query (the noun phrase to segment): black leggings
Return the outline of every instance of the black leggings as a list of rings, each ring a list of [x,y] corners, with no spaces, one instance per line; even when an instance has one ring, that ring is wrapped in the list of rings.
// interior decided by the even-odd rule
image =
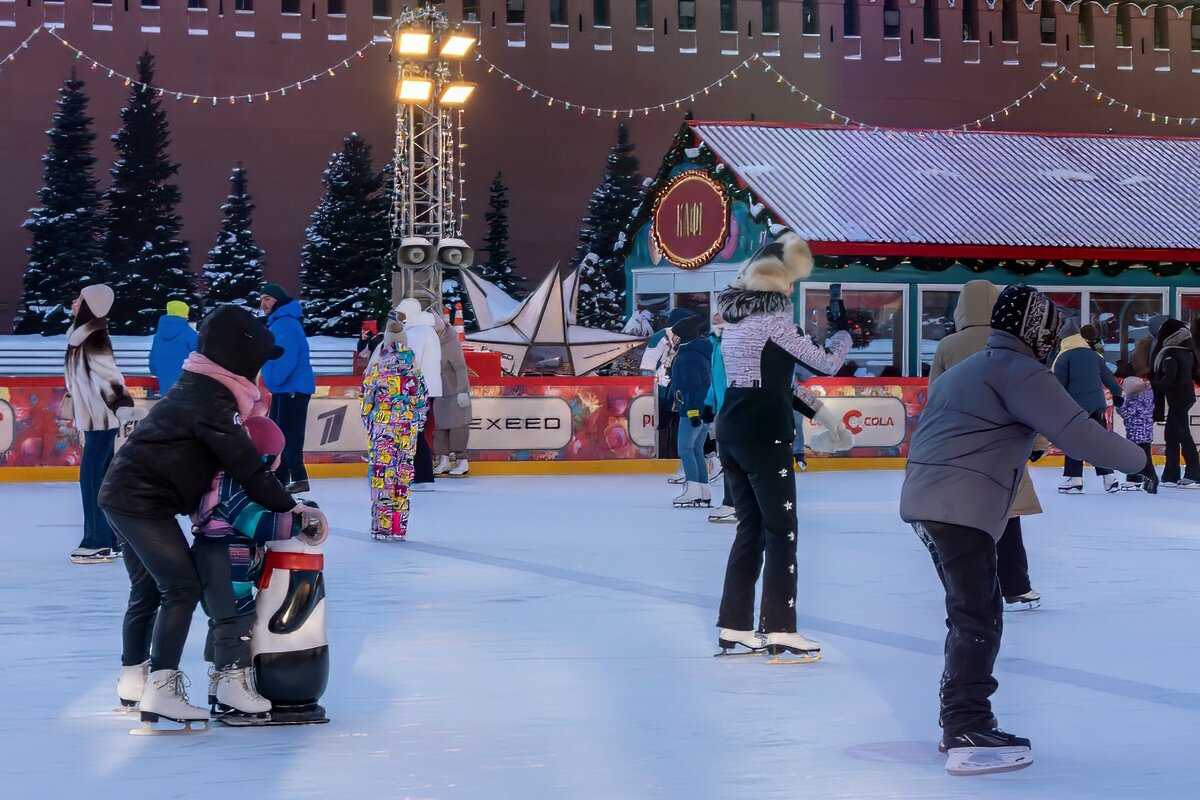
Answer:
[[[186,539],[175,518],[141,519],[107,512],[110,523],[126,544],[124,557],[131,580],[131,589],[124,627],[124,664],[133,665],[145,660],[146,631],[152,626],[150,641],[151,670],[178,669],[194,610],[201,597],[201,584]]]
[[[279,481],[285,486],[292,482],[309,480],[303,457],[308,408],[311,395],[299,393],[281,393],[272,395],[269,413],[270,419],[276,423],[285,437],[285,446],[280,465],[275,474]]]
[[[1190,427],[1190,411],[1193,404],[1176,404],[1168,400],[1164,434],[1166,462],[1162,476],[1164,482],[1178,482],[1180,476],[1179,463],[1181,455],[1186,466],[1183,477],[1200,481],[1200,461]]]
[[[1018,515],[1009,519],[1005,530],[996,545],[998,577],[1002,595],[1006,598],[1015,598],[1031,591],[1027,555],[1023,542],[1021,519]]]

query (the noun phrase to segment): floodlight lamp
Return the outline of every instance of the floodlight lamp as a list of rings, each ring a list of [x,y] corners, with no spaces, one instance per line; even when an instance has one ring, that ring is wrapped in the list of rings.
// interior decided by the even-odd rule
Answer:
[[[430,32],[419,28],[401,29],[396,40],[396,52],[402,56],[425,57],[430,54],[432,42],[432,36]]]
[[[476,44],[476,38],[460,33],[453,33],[443,42],[440,51],[440,56],[444,58],[464,58]]]
[[[452,82],[445,85],[439,98],[440,104],[444,106],[461,106],[465,104],[474,92],[475,88],[475,84],[464,82]]]
[[[407,103],[421,103],[428,102],[432,96],[434,85],[430,79],[416,77],[405,77],[401,80],[398,90],[398,100]]]

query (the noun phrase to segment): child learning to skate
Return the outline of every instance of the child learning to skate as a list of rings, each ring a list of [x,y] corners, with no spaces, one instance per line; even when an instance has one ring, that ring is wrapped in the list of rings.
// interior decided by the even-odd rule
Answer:
[[[1126,438],[1141,447],[1149,459],[1152,453],[1154,401],[1154,395],[1147,376],[1135,374],[1130,362],[1122,361],[1117,364],[1116,377],[1122,380],[1124,403],[1115,409],[1124,422]],[[1127,482],[1120,487],[1124,490],[1140,490],[1148,477],[1143,471],[1127,475]]]
[[[267,542],[301,536],[313,546],[323,540],[303,530],[301,515],[289,512],[275,513],[252,501],[239,481],[226,471],[219,472],[192,519],[195,539],[191,550],[203,589],[202,604],[210,619],[204,658],[214,665],[210,673],[209,700],[214,716],[261,717],[271,711],[271,703],[257,692],[251,658],[250,637],[255,617],[254,583],[263,567]],[[244,426],[261,457],[271,470],[277,467],[286,440],[278,426],[265,416],[246,418]]]

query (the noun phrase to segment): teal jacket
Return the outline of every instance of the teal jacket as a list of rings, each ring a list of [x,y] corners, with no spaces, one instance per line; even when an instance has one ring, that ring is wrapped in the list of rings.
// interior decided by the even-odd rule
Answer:
[[[714,413],[719,413],[723,404],[727,388],[726,381],[726,371],[720,345],[720,336],[710,335],[712,347],[711,386],[706,404],[712,408]]]

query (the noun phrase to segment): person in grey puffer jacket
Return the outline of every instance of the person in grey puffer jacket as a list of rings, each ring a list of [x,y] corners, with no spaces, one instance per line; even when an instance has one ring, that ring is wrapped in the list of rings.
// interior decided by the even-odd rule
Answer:
[[[988,347],[952,368],[931,386],[927,403],[911,443],[900,502],[900,516],[913,527],[928,549],[946,593],[947,633],[939,721],[943,730],[942,747],[951,754],[948,769],[978,748],[1010,748],[998,762],[1013,770],[1032,762],[1028,740],[998,730],[989,699],[998,685],[992,674],[1002,635],[1002,600],[997,575],[995,543],[1003,533],[1038,431],[1072,456],[1126,471],[1139,471],[1148,461],[1140,447],[1094,423],[1042,363],[1056,342],[1061,316],[1049,298],[1024,284],[1003,290],[993,309]],[[1149,481],[1146,491],[1156,493],[1157,486]]]

